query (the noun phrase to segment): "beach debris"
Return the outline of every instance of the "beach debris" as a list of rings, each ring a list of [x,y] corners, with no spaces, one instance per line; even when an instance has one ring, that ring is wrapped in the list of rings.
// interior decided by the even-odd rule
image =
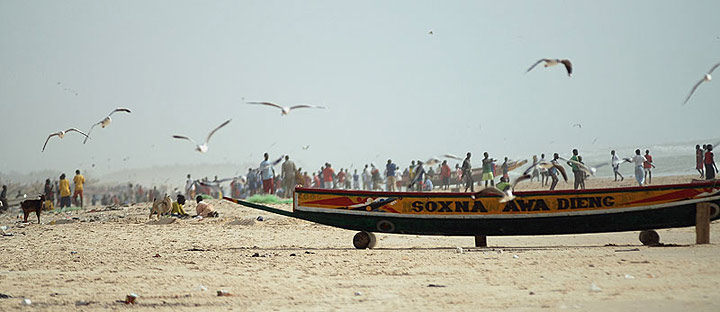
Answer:
[[[629,249],[623,249],[615,250],[615,252],[629,252],[640,251],[640,249],[638,248],[633,248]]]
[[[498,249],[496,252],[499,254],[503,254],[503,250],[502,249]]]
[[[592,283],[590,287],[590,291],[593,292],[598,292],[602,291],[602,288],[598,287],[595,283]]]
[[[71,256],[72,255],[76,255],[77,253],[77,251],[70,251]]]
[[[439,288],[446,287],[445,285],[437,284],[428,284],[427,288],[428,287],[435,287]]]
[[[255,219],[258,221],[264,221],[264,220],[263,216],[259,216]]]
[[[288,256],[298,256],[294,253],[292,253]]]
[[[232,296],[232,294],[225,290],[218,290],[217,292],[217,296]]]
[[[359,291],[357,291],[353,294],[356,296],[361,296],[363,293]]]
[[[192,248],[185,250],[187,251],[207,251],[206,249],[198,248],[194,247]]]
[[[157,253],[152,257],[159,258],[161,257],[161,255]]]
[[[462,247],[456,247],[456,252],[462,254],[464,253],[464,251]]]
[[[635,278],[634,276],[629,274],[625,274],[624,277],[627,279],[635,279]]]
[[[260,254],[256,252],[257,253],[255,253],[250,257],[260,257]]]
[[[4,299],[13,298],[11,295],[3,294],[5,293],[0,293],[0,299]]]
[[[208,289],[207,287],[203,285],[199,285],[199,286],[195,288],[195,290],[200,291],[207,291]]]
[[[27,305],[28,306],[32,304],[31,300],[26,298],[25,297],[22,301],[22,302],[23,305]]]
[[[10,228],[6,225],[2,225],[4,226],[0,226],[0,230],[5,231],[6,231]]]
[[[315,252],[307,251],[305,251],[305,254],[315,254]]]
[[[530,290],[529,295],[535,295],[535,292],[531,291]]]
[[[137,300],[138,295],[134,293],[131,293],[127,295],[125,300],[124,303],[127,304],[135,304],[136,298]]]
[[[518,259],[520,257],[517,255],[513,255],[514,260],[515,259]]]
[[[77,306],[87,306],[95,302],[89,301],[76,301],[75,304]]]

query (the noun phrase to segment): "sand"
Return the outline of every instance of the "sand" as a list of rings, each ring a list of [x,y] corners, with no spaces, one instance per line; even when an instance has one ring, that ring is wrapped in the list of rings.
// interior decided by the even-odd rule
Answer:
[[[488,237],[489,248],[475,248],[473,237],[440,237],[378,234],[378,248],[358,251],[351,246],[354,232],[269,214],[215,199],[214,204],[221,217],[212,219],[183,219],[172,222],[148,222],[149,203],[113,210],[95,206],[67,214],[44,213],[41,224],[20,224],[13,213],[0,216],[0,225],[7,225],[12,236],[0,236],[0,293],[13,296],[0,301],[0,310],[76,310],[91,311],[127,308],[121,301],[131,292],[139,296],[133,309],[166,311],[251,310],[437,311],[441,310],[594,311],[625,310],[639,311],[716,310],[720,285],[720,249],[717,244],[720,228],[716,223],[711,226],[711,245],[695,245],[694,227],[658,230],[662,243],[678,245],[673,247],[648,247],[640,245],[637,232],[583,235]],[[630,186],[633,181],[627,178],[623,184],[601,179],[588,181],[588,187]],[[690,177],[657,177],[654,184],[686,182]],[[32,300],[31,307],[22,305],[23,297]],[[232,296],[217,296],[217,290],[224,290]],[[539,183],[527,183],[523,188],[539,187]],[[263,216],[265,221],[255,221],[256,216]]]

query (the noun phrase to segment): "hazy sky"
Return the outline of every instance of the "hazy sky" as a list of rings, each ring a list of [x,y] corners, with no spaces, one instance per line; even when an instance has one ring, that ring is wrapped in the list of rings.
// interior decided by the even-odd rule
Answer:
[[[410,159],[424,159],[442,153],[489,152],[494,156],[526,157],[532,153],[621,146],[631,146],[717,137],[717,117],[720,86],[716,81],[702,85],[686,107],[681,105],[691,87],[720,59],[720,1],[208,1],[1,1],[0,9],[0,171],[62,170],[87,169],[95,162],[97,174],[120,169],[174,164],[259,163],[263,152],[290,154],[301,166],[316,170],[326,160],[341,168],[391,158],[405,168]],[[85,145],[76,133],[50,141],[44,154],[39,151],[49,133],[75,126],[86,131],[115,107],[131,107],[133,114],[116,114],[109,128],[93,130],[92,140]],[[184,134],[201,141],[212,128],[229,118],[233,121],[212,138],[208,154],[196,153],[190,143],[171,139],[172,134]],[[299,110],[282,117],[277,109],[242,104],[242,97],[249,101],[271,101],[286,105],[305,103],[327,106],[327,110]],[[538,68],[525,75],[525,70],[540,58],[571,58],[575,68],[570,79],[562,67]]]

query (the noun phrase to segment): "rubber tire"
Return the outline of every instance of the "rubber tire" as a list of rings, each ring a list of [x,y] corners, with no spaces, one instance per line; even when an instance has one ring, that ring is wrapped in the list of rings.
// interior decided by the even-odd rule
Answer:
[[[654,230],[645,230],[640,232],[639,237],[640,242],[645,246],[649,246],[658,245],[660,241],[659,234]]]
[[[356,249],[371,249],[375,247],[377,241],[375,235],[370,232],[363,231],[356,233],[353,239],[353,244]]]

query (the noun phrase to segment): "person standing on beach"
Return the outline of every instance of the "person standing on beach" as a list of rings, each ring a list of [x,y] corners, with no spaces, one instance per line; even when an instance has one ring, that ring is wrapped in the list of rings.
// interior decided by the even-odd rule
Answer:
[[[2,190],[0,193],[0,207],[1,205],[3,210],[7,210],[9,207],[8,208],[7,195],[7,185],[2,185]]]
[[[447,160],[443,160],[440,171],[441,181],[441,189],[445,190],[449,190],[449,185],[451,174],[451,169],[447,163]]]
[[[187,178],[185,186],[185,198],[194,198],[192,191],[194,190],[194,182],[191,178],[191,174],[187,174]],[[249,174],[248,177],[249,179]]]
[[[70,194],[71,196],[70,188],[70,184],[69,180],[66,179],[66,175],[63,172],[60,176],[59,186],[60,196],[60,203],[59,207],[62,208],[71,206],[71,201]]]
[[[539,169],[541,180],[541,186],[543,186],[543,187],[548,184],[549,180],[547,169],[541,168]],[[541,162],[545,162],[545,155],[546,154],[542,153],[539,161]]]
[[[371,186],[371,175],[369,169],[368,164],[365,164],[363,171],[361,174],[361,176],[363,184],[363,190],[370,190]]]
[[[574,177],[574,188],[576,191],[580,185],[584,190],[584,178],[585,174],[575,163],[568,161],[567,163],[572,169]],[[579,153],[577,149],[573,149],[572,152],[573,156],[569,159],[576,162],[579,162]]]
[[[360,177],[356,168],[354,171],[352,178],[353,178],[353,189],[355,190],[359,190],[360,188]]]
[[[333,169],[332,170],[331,165],[330,163],[326,163],[325,167],[322,172],[322,176],[324,188],[328,189],[332,189],[333,187],[333,181],[335,177],[335,173]]]
[[[502,178],[508,179],[506,180],[509,181],[509,176],[508,171],[509,173],[508,157],[504,157],[504,161],[501,166],[502,174]]]
[[[643,167],[645,175],[645,179],[647,180],[647,184],[651,184],[652,174],[651,170],[653,169],[651,168],[655,168],[652,157],[649,153],[649,149],[645,151],[645,157],[644,155],[645,160],[643,164]]]
[[[717,167],[714,161],[714,155],[712,152],[713,147],[710,143],[706,146],[707,150],[704,155],[705,173],[705,175],[706,179],[710,180],[715,179],[715,175],[718,171]]]
[[[262,181],[263,192],[267,194],[275,194],[273,162],[269,161],[269,157],[268,153],[264,153],[264,160],[260,164],[259,168]]]
[[[396,190],[395,186],[396,178],[397,165],[393,163],[392,163],[391,159],[387,159],[386,170],[386,185],[387,191],[392,192]]]
[[[471,153],[469,151],[466,155],[466,157],[463,162],[462,167],[461,166],[463,180],[465,181],[465,191],[466,193],[469,187],[472,193],[473,191],[474,193],[474,182],[472,176],[472,167],[470,161],[471,157]]]
[[[74,200],[76,206],[83,207],[83,191],[84,187],[83,186],[85,182],[84,176],[80,174],[80,170],[76,170],[75,172],[76,174],[73,179],[75,186],[73,196],[73,202]],[[79,194],[80,200],[78,203],[77,198]]]
[[[611,150],[611,164],[614,174],[614,178],[616,182],[619,175],[621,179],[621,182],[625,179],[619,171],[620,161],[617,155],[616,154],[615,150]]]
[[[539,181],[540,179],[538,166],[535,166],[532,171],[530,180],[531,182],[535,179],[533,178],[538,178]],[[538,160],[537,155],[533,155],[533,165],[537,164],[538,162]]]
[[[549,191],[550,190],[554,190],[558,182],[557,172],[558,170],[554,166],[548,169],[548,174],[550,178],[552,180]],[[559,157],[558,153],[554,153],[553,158],[550,162],[554,165],[558,165],[558,161]]]
[[[696,146],[696,170],[699,172],[701,180],[705,176],[704,171],[704,153],[703,149],[701,149],[699,144],[697,145]]]
[[[284,191],[283,193],[283,197],[290,198],[294,197],[293,194],[296,183],[296,179],[297,169],[293,161],[289,160],[289,155],[285,155],[285,162],[283,162],[281,169],[281,175],[283,186]]]
[[[632,162],[635,166],[634,172],[637,183],[638,182],[639,186],[643,186],[644,179],[645,175],[644,174],[643,165],[645,161],[645,158],[641,156],[641,152],[640,149],[636,149],[635,152],[636,155],[631,159]]]
[[[488,152],[484,152],[484,157],[482,161],[482,166],[483,170],[482,179],[485,183],[485,187],[487,187],[489,182],[491,186],[494,186],[494,174],[493,170],[492,165],[495,160],[491,158],[489,158],[489,156]]]

